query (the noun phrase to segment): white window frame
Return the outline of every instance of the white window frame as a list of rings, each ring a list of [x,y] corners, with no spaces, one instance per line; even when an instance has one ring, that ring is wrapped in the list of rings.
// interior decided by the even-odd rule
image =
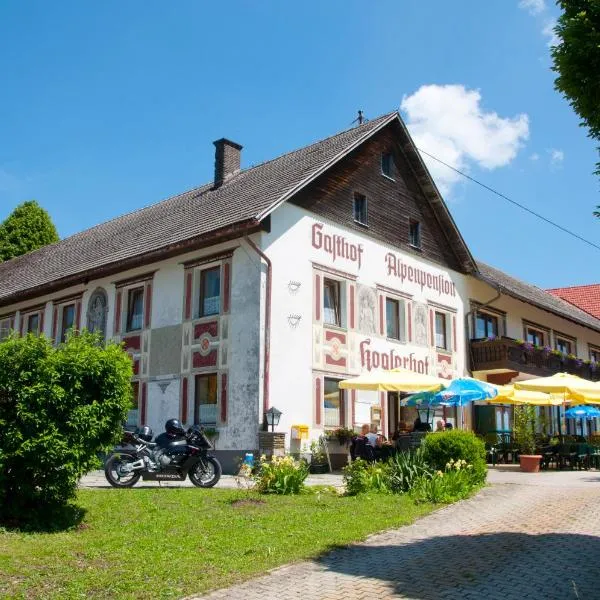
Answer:
[[[347,284],[346,280],[338,277],[332,276],[328,273],[323,275],[322,282],[322,300],[323,322],[325,326],[343,329],[347,329],[347,315],[346,302]],[[328,321],[326,316],[331,309],[326,308],[325,303],[325,297],[326,283],[328,280],[337,284],[339,291],[339,297],[338,301],[339,305],[339,323],[332,323]]]
[[[448,351],[452,351],[451,340],[451,333],[450,329],[451,325],[451,319],[452,315],[448,312],[434,307],[434,340],[435,348],[441,350]],[[437,315],[443,315],[444,319],[444,340],[445,344],[444,346],[438,345],[438,338]]]
[[[389,293],[385,295],[385,332],[387,340],[403,343],[405,343],[407,339],[407,334],[406,299],[403,297],[393,295]],[[388,300],[397,303],[398,309],[398,338],[389,336],[388,327],[388,315],[387,306]]]
[[[26,312],[21,312],[20,315],[21,322],[23,325],[21,328],[23,336],[29,334],[28,328],[30,316],[38,315],[38,332],[31,332],[35,335],[42,335],[44,332],[42,328],[42,322],[43,320],[42,315],[46,309],[44,308],[42,309],[33,310],[29,310]]]
[[[145,318],[146,290],[145,282],[138,282],[123,288],[122,299],[122,324],[121,329],[124,334],[131,334],[140,332],[144,330],[145,323],[144,322]],[[137,290],[141,290],[142,294],[141,321],[141,325],[139,328],[129,329],[129,302],[130,294]]]
[[[346,402],[347,395],[344,390],[339,389],[339,382],[342,380],[335,377],[330,377],[326,376],[323,380],[323,424],[325,429],[334,429],[346,427],[347,413],[347,400]],[[339,407],[337,410],[337,418],[335,424],[329,418],[329,424],[327,419],[328,411],[334,411],[337,409],[326,408],[325,404],[326,388],[325,381],[327,380],[337,382],[338,386]]]
[[[193,280],[194,284],[193,301],[193,306],[192,315],[194,319],[205,318],[213,318],[217,317],[223,313],[224,287],[224,280],[223,261],[216,261],[216,262],[204,264],[194,268]],[[202,298],[202,273],[219,269],[219,308],[218,312],[204,315],[201,304]]]
[[[63,332],[63,325],[64,309],[70,306],[74,307],[73,308],[73,324],[71,328],[72,329],[76,327],[77,309],[77,305],[76,301],[70,301],[56,305],[57,315],[56,338],[55,342],[60,343],[64,341],[63,334],[66,338],[67,331]]]
[[[595,353],[598,358],[598,361],[595,361],[600,363],[600,347],[593,344],[588,344],[588,352],[589,360],[592,361],[593,359],[593,353]]]

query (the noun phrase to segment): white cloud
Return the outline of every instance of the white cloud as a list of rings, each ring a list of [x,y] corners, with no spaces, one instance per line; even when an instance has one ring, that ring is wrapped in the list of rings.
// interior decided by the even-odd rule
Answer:
[[[526,10],[532,15],[537,15],[541,13],[546,10],[545,0],[520,0],[519,4],[519,8]]]
[[[556,25],[556,19],[551,19],[546,21],[544,26],[542,30],[543,35],[548,38],[547,44],[549,47],[559,45],[560,39],[553,30]]]
[[[406,113],[406,123],[415,142],[418,147],[460,170],[467,171],[473,165],[492,170],[510,164],[529,135],[529,119],[525,113],[511,118],[503,118],[494,112],[485,112],[481,106],[481,93],[477,90],[469,90],[462,85],[423,85],[413,94],[402,98],[401,109]],[[425,161],[442,194],[447,196],[462,176],[423,154]]]
[[[550,155],[550,162],[552,166],[557,166],[561,165],[564,160],[565,155],[563,151],[555,148],[547,150]]]
[[[540,157],[538,153],[534,153],[530,155],[529,159],[532,161],[538,161]]]

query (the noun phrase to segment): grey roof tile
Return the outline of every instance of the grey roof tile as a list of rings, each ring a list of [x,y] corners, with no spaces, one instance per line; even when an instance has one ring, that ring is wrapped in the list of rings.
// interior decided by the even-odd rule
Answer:
[[[32,290],[41,291],[45,285],[168,247],[226,227],[260,217],[310,177],[317,174],[339,156],[398,115],[394,112],[387,114],[298,150],[241,171],[231,177],[217,189],[210,183],[101,224],[28,254],[0,264],[0,306],[16,300]]]
[[[576,323],[600,332],[600,321],[588,313],[536,286],[522,281],[478,260],[477,262],[479,272],[472,275],[498,288],[505,293],[522,301],[531,304]]]

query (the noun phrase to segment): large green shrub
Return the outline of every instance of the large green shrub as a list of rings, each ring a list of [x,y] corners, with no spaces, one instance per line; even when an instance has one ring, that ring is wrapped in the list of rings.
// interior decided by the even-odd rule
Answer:
[[[444,471],[447,464],[451,461],[463,460],[472,465],[473,481],[477,485],[485,481],[487,474],[486,456],[484,442],[471,432],[458,430],[449,430],[451,431],[438,432],[427,435],[422,444],[424,460],[436,470]]]
[[[119,345],[111,344],[102,346],[94,335],[85,333],[69,337],[67,342],[55,348],[47,338],[34,336],[12,337],[0,344],[0,515],[4,518],[18,519],[50,514],[53,510],[64,506],[74,495],[78,479],[96,464],[98,453],[108,450],[120,436],[131,400],[132,365],[128,356]]]

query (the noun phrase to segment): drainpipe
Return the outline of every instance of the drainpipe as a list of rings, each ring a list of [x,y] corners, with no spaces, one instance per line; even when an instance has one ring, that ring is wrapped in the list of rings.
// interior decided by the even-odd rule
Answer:
[[[267,266],[265,300],[265,323],[264,346],[264,363],[263,396],[263,415],[269,408],[269,382],[270,360],[270,337],[271,315],[272,265],[271,260],[246,234],[245,239],[249,245],[265,262]]]
[[[473,361],[473,355],[470,343],[470,334],[469,319],[472,314],[478,310],[485,308],[489,306],[498,300],[502,296],[502,292],[498,289],[496,289],[497,295],[487,302],[483,304],[478,306],[475,310],[469,310],[465,315],[465,329],[467,340],[467,344],[469,348],[469,371],[472,375],[474,359]]]

